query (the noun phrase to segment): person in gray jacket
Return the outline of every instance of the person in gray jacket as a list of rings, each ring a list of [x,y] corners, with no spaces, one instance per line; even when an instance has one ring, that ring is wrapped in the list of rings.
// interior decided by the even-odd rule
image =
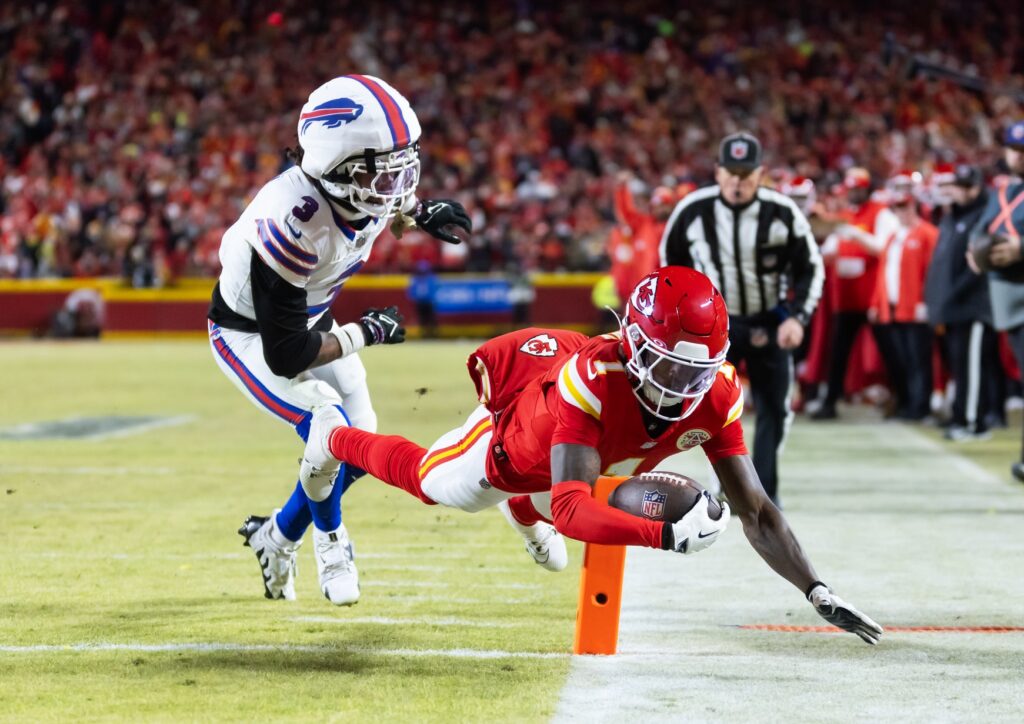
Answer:
[[[966,258],[970,234],[988,205],[988,193],[984,187],[984,178],[980,168],[959,164],[949,178],[940,180],[940,190],[952,203],[939,226],[939,238],[929,267],[925,291],[925,300],[931,325],[943,331],[948,364],[955,384],[951,423],[946,432],[947,439],[963,441],[989,437],[988,420],[992,396],[990,372],[998,362],[997,337],[992,324],[992,314],[987,277],[975,274],[968,266]]]
[[[988,251],[983,253],[967,254],[966,258],[978,271],[983,266],[990,269],[988,277],[994,326],[998,330],[1007,332],[1019,367],[1024,371],[1024,254],[1021,237],[1024,232],[1024,168],[1024,120],[1015,123],[1007,129],[1004,138],[1004,159],[1012,178],[1010,182],[990,193],[988,202],[971,235],[972,249]],[[1020,460],[1012,464],[1011,473],[1024,483],[1024,445]],[[982,264],[978,264],[979,255],[983,257]]]

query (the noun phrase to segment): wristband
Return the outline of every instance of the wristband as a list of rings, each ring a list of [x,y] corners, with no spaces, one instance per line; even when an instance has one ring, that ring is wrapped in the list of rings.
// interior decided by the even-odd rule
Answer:
[[[335,320],[329,333],[337,338],[341,347],[341,357],[345,357],[360,350],[366,346],[366,338],[362,326],[353,322],[340,326]]]
[[[825,587],[828,591],[828,586],[819,580],[815,580],[806,588],[805,593],[805,597],[809,602],[812,591],[819,586]]]

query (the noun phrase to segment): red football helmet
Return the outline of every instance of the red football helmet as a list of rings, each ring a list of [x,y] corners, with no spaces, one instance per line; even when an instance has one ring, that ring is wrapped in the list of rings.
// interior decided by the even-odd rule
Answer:
[[[641,280],[632,292],[623,318],[620,322],[627,370],[636,396],[643,407],[660,419],[676,421],[689,416],[712,386],[718,370],[725,361],[729,343],[728,313],[722,296],[705,275],[687,267],[669,266],[658,269]]]

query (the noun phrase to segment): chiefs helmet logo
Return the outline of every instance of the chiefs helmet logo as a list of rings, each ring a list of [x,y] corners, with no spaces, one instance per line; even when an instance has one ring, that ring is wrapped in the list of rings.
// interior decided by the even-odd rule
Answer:
[[[707,430],[701,429],[692,429],[681,434],[677,441],[677,447],[681,450],[688,450],[711,439],[711,435]]]
[[[657,283],[657,277],[652,276],[641,282],[634,291],[631,298],[631,303],[638,312],[649,317],[653,314],[655,303],[655,299]]]
[[[520,347],[520,351],[532,355],[540,357],[553,357],[558,349],[558,341],[547,334],[539,334],[529,339]]]
[[[733,160],[742,160],[746,158],[748,154],[748,143],[741,141],[737,141],[730,148],[730,155]]]

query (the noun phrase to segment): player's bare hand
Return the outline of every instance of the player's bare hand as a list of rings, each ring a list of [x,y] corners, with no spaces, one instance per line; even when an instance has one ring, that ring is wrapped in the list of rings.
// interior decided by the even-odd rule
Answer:
[[[883,628],[866,615],[834,594],[823,584],[819,583],[812,588],[807,597],[821,617],[834,626],[857,635],[868,644],[873,645],[877,644],[883,632]]]
[[[1001,268],[1009,266],[1021,260],[1022,256],[1021,241],[1019,237],[1011,238],[1002,236],[994,239],[989,254],[989,260],[993,267]]]
[[[464,207],[456,200],[423,200],[418,205],[414,216],[417,226],[432,236],[451,244],[460,244],[464,239],[457,235],[456,230],[461,229],[465,232],[462,237],[467,237],[472,231],[472,222]]]
[[[779,348],[787,350],[794,349],[800,346],[803,340],[804,334],[804,327],[797,319],[790,317],[782,322],[779,326],[777,332],[777,341]]]
[[[397,344],[405,341],[406,330],[402,325],[404,318],[395,305],[384,309],[372,308],[366,310],[359,321],[364,331],[367,345],[386,344]]]

